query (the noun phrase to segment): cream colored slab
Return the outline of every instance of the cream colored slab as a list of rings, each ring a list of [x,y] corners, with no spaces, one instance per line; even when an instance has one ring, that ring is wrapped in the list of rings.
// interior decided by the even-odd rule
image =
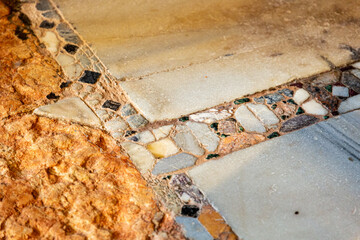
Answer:
[[[260,0],[193,0],[152,1],[140,0],[133,1],[91,0],[74,1],[70,0],[54,0],[64,15],[76,28],[86,41],[90,43],[112,74],[120,79],[129,80],[122,85],[130,98],[150,121],[177,117],[251,93],[286,82],[294,78],[303,77],[328,70],[330,65],[343,65],[352,61],[350,55],[349,46],[357,50],[360,46],[358,22],[360,10],[359,0],[349,0],[341,3],[336,0],[300,0],[286,1],[274,0],[270,1]]]

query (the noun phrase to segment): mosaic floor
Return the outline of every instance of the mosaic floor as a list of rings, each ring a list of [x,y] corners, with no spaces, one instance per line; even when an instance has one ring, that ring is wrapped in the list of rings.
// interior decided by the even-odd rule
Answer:
[[[355,0],[340,4],[336,0],[254,1],[192,1],[178,0],[168,3],[161,1],[104,1],[35,0],[22,2],[21,10],[27,17],[30,32],[36,35],[44,49],[59,65],[58,89],[47,89],[47,96],[42,96],[32,112],[32,117],[61,121],[72,126],[81,126],[98,131],[109,137],[120,150],[106,150],[114,154],[126,154],[145,180],[155,198],[160,219],[174,219],[177,225],[173,226],[169,220],[150,236],[155,239],[181,239],[181,234],[190,239],[360,239],[360,189],[359,185],[360,149],[360,44],[359,32],[360,6]],[[136,238],[145,239],[144,235],[132,236],[112,235],[116,239]],[[17,34],[20,39],[29,33],[17,28]],[[100,139],[95,145],[107,146]],[[102,239],[98,234],[93,239]]]

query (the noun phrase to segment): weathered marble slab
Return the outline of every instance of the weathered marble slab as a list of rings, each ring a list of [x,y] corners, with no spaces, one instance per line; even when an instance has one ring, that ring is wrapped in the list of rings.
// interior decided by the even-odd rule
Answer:
[[[264,142],[243,150],[235,152],[215,161],[210,161],[189,171],[190,176],[198,186],[225,218],[234,231],[241,237],[245,239],[269,240],[324,239],[332,240],[343,239],[357,239],[360,235],[360,111],[355,111],[269,141]]]
[[[67,20],[71,22],[86,41],[90,43],[112,74],[120,79],[128,80],[121,85],[136,107],[151,121],[177,117],[210,107],[235,98],[284,83],[295,78],[304,77],[328,70],[331,65],[342,65],[350,62],[357,57],[350,52],[360,47],[360,43],[358,23],[360,8],[357,0],[350,0],[340,3],[336,0],[304,0],[282,1],[246,0],[200,0],[196,1],[184,0],[163,1],[159,0],[150,1],[140,0],[135,1],[89,0],[76,1],[66,0],[54,0]]]

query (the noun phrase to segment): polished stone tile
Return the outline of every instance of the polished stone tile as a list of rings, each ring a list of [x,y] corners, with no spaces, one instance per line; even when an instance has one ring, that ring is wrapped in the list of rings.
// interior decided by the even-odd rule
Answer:
[[[251,147],[228,155],[218,160],[205,163],[189,171],[189,175],[227,221],[237,235],[246,239],[268,240],[309,239],[356,239],[360,234],[360,197],[360,111],[355,111],[317,124],[296,132],[255,145]]]

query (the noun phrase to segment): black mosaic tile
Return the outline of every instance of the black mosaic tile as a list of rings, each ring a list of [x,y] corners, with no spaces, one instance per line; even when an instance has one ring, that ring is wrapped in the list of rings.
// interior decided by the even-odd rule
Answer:
[[[280,134],[278,132],[274,132],[272,133],[268,136],[266,137],[269,139],[270,139],[280,136]]]
[[[198,207],[194,205],[184,205],[181,210],[181,214],[184,216],[186,216],[196,218],[198,215],[199,209],[200,211],[199,207]]]
[[[125,134],[125,137],[128,137],[136,133],[136,131],[128,130],[127,130]]]
[[[51,99],[59,99],[59,96],[58,96],[51,92],[51,93],[46,96],[46,98]]]
[[[218,131],[218,125],[220,124],[216,123],[213,123],[209,126],[216,131]]]
[[[71,81],[66,81],[68,82],[62,82],[60,85],[61,90],[63,88],[64,88],[68,87],[71,83]]]
[[[64,50],[71,54],[75,54],[79,47],[75,45],[71,44],[67,44],[63,47],[64,49]]]
[[[208,155],[207,155],[206,159],[210,159],[214,158],[219,157],[219,154],[210,154]]]
[[[104,104],[101,106],[104,108],[108,108],[112,110],[117,111],[121,105],[120,103],[110,100],[106,100]]]
[[[189,117],[185,116],[178,119],[180,120],[178,121],[185,122],[189,120]]]
[[[36,5],[36,9],[41,11],[45,11],[53,9],[52,8],[52,7],[48,0],[39,0],[37,4]]]
[[[254,99],[255,102],[260,103],[264,103],[265,101],[265,99],[262,95],[261,97],[255,98]]]
[[[45,20],[41,22],[40,27],[40,28],[49,29],[53,28],[55,25],[55,23],[54,22],[50,22],[50,21]]]
[[[27,40],[28,38],[26,29],[22,28],[18,26],[17,26],[15,31],[15,35],[20,39],[23,40]]]
[[[309,115],[301,115],[287,121],[283,123],[280,129],[281,132],[289,132],[300,129],[304,127],[308,126],[315,123],[319,121],[319,119],[313,116]]]
[[[70,27],[70,26],[65,23],[60,23],[56,28],[56,29],[60,36],[64,38],[65,40],[74,44],[81,44],[82,41],[80,39],[74,32]]]
[[[87,70],[85,70],[84,75],[78,80],[81,82],[82,82],[90,84],[95,84],[97,82],[101,75],[100,73]]]

